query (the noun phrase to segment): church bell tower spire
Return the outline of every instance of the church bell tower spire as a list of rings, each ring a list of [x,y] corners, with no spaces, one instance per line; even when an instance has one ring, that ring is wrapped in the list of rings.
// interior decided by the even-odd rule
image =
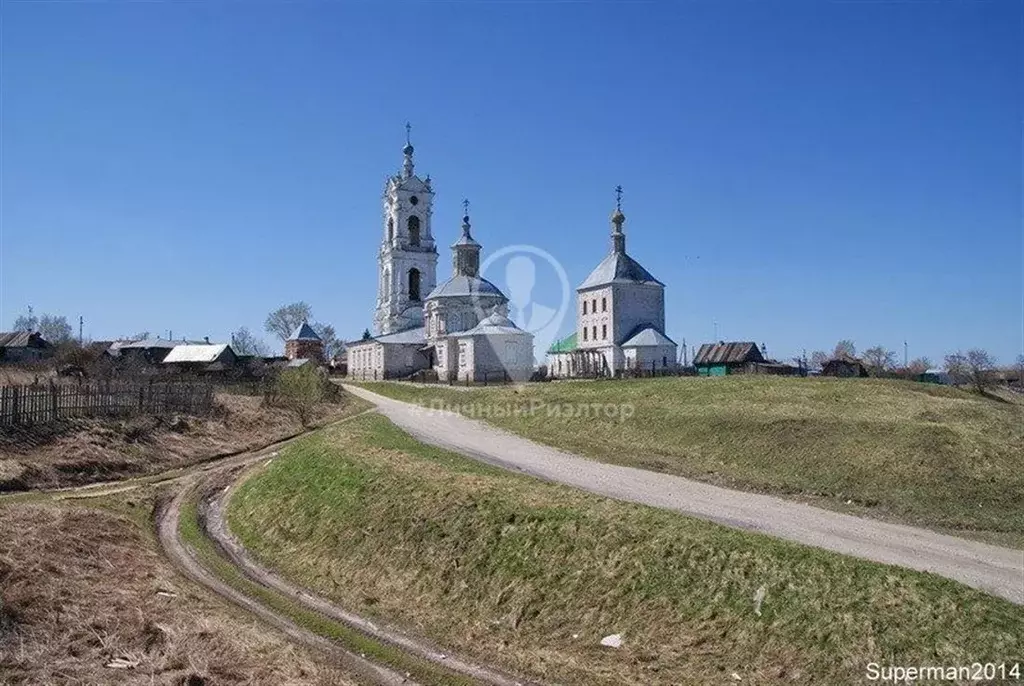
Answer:
[[[403,150],[404,157],[403,170],[403,178],[407,179],[413,176],[414,165],[413,158],[414,148],[411,143],[411,125],[408,121],[405,126],[407,134],[406,139],[406,144]]]

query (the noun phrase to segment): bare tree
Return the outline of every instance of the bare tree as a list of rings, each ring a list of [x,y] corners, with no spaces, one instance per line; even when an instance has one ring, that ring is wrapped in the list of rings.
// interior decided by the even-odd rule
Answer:
[[[19,315],[15,320],[13,327],[14,331],[27,331],[32,332],[38,330],[39,318],[35,315],[32,307],[28,306],[25,313]]]
[[[264,357],[269,354],[269,347],[263,340],[258,338],[245,327],[242,327],[231,334],[231,346],[236,354],[244,356],[255,356]]]
[[[970,384],[981,394],[995,383],[995,359],[986,351],[982,349],[971,349],[965,354],[959,351],[945,357],[945,369],[957,384]]]
[[[265,322],[265,330],[276,335],[284,342],[295,329],[303,323],[312,321],[312,310],[309,304],[300,301],[280,307],[269,314]]]
[[[43,338],[54,345],[58,345],[66,343],[73,340],[73,328],[67,320],[65,316],[60,316],[45,314],[38,319],[38,331]]]
[[[878,376],[891,368],[895,365],[896,357],[896,352],[885,349],[883,346],[876,346],[865,351],[863,355],[863,361],[873,376]]]
[[[327,360],[331,360],[344,350],[344,341],[337,338],[335,330],[332,325],[313,322],[311,326],[323,342],[324,355]]]
[[[856,357],[856,348],[853,341],[848,339],[843,339],[838,342],[835,347],[833,353],[833,357],[841,357],[845,356],[852,357]]]
[[[813,368],[821,369],[829,361],[830,357],[825,351],[814,351],[811,356],[810,363]]]
[[[907,367],[907,372],[914,375],[918,375],[922,374],[933,367],[932,361],[926,357],[921,357],[910,361]]]

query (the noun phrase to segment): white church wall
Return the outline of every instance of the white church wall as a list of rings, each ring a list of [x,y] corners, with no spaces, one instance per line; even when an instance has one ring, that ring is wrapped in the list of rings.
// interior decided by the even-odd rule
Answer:
[[[599,348],[610,345],[613,341],[614,330],[613,321],[613,292],[611,286],[577,292],[577,344],[580,348],[587,349]]]
[[[613,284],[615,307],[613,329],[616,343],[624,342],[625,337],[631,335],[639,325],[652,325],[660,331],[664,332],[664,287],[654,284]]]

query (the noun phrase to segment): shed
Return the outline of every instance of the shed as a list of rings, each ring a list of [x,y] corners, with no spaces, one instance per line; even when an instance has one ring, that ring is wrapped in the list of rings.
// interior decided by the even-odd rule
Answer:
[[[231,368],[235,365],[237,357],[230,345],[226,344],[185,344],[176,346],[168,352],[162,363],[179,369],[193,371],[207,371],[211,372],[222,371]]]
[[[693,362],[700,376],[721,376],[744,371],[748,365],[766,362],[756,343],[752,342],[729,342],[721,341],[717,343],[706,343],[701,345]]]
[[[0,332],[0,362],[16,363],[21,362],[33,362],[45,358],[52,350],[53,346],[37,332],[28,331]]]
[[[821,373],[822,376],[828,376],[846,378],[861,378],[869,376],[867,369],[860,359],[847,355],[840,355],[830,360],[823,365]]]

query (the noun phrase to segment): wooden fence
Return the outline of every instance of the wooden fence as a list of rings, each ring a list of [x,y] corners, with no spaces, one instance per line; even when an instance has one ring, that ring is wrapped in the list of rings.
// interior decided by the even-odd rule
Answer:
[[[74,417],[125,416],[139,414],[159,414],[177,412],[201,416],[208,415],[213,409],[213,386],[209,384],[162,382],[122,382],[101,381],[76,384],[60,384],[9,386],[0,387],[0,426],[38,424]]]

